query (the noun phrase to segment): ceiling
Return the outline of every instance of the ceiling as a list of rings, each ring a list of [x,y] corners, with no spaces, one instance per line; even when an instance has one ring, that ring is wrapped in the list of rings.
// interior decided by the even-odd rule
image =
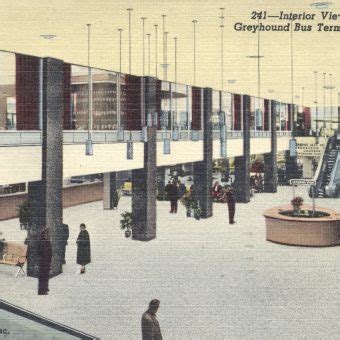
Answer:
[[[295,103],[313,106],[315,99],[315,79],[314,70],[318,72],[317,90],[318,100],[321,104],[323,96],[323,73],[326,73],[326,85],[329,85],[329,74],[333,75],[334,91],[326,90],[326,105],[329,105],[331,91],[333,104],[337,103],[337,94],[340,89],[339,65],[340,47],[339,41],[340,31],[336,32],[317,31],[317,23],[340,26],[340,20],[321,20],[321,11],[309,5],[314,1],[292,0],[276,0],[258,1],[250,0],[210,1],[102,0],[51,0],[47,1],[35,0],[1,0],[0,7],[1,32],[0,33],[1,49],[41,56],[51,56],[76,64],[87,64],[87,23],[91,23],[91,65],[119,71],[119,35],[118,28],[123,28],[122,37],[122,72],[128,73],[128,7],[132,7],[132,62],[131,66],[133,74],[142,75],[142,16],[147,17],[145,24],[145,33],[151,33],[150,48],[151,75],[155,75],[155,53],[154,24],[158,24],[158,77],[162,78],[162,13],[167,15],[165,23],[168,33],[168,80],[174,80],[174,37],[177,37],[177,81],[181,83],[193,84],[193,19],[197,19],[196,30],[196,85],[221,89],[221,50],[220,7],[224,7],[224,90],[254,95],[258,95],[258,58],[246,58],[258,54],[258,34],[246,31],[238,32],[234,30],[235,23],[258,24],[251,17],[253,11],[267,11],[267,15],[278,15],[280,11],[315,14],[315,21],[296,21],[301,24],[313,25],[312,32],[293,31],[293,53],[294,87],[293,98]],[[292,99],[291,82],[291,32],[260,32],[260,55],[264,56],[260,61],[260,97],[272,98],[289,103]],[[260,21],[265,24],[286,24],[290,21],[281,21],[276,18],[269,18]],[[340,1],[334,1],[327,11],[340,13]],[[148,43],[145,37],[146,53],[145,73],[148,74]],[[52,39],[42,38],[43,33],[57,35]],[[227,80],[237,80],[232,84]]]

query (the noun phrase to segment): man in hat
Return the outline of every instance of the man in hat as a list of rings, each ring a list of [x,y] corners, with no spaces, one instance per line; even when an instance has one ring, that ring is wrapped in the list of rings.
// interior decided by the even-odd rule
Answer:
[[[156,314],[158,310],[160,303],[160,301],[156,299],[150,301],[148,310],[143,314],[141,322],[142,330],[142,340],[162,340],[162,337],[158,320],[157,319]]]
[[[47,228],[41,232],[40,237],[38,244],[38,254],[40,258],[39,264],[38,291],[38,295],[47,295],[49,290],[48,286],[49,280],[49,273],[51,265],[52,255],[52,250],[51,243],[49,239],[49,229]]]

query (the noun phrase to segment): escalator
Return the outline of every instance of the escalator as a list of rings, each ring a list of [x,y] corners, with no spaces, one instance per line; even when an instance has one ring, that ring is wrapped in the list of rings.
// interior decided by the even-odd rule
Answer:
[[[337,197],[339,191],[340,195],[340,148],[339,142],[335,136],[329,138],[327,142],[323,153],[320,160],[314,179],[316,183],[314,189],[315,196],[320,198],[325,197]],[[313,188],[311,186],[310,191],[310,196],[312,196],[312,192]]]
[[[329,182],[327,186],[325,188],[325,192],[327,197],[337,198],[340,197],[340,149],[338,153],[337,151],[336,159],[331,173]]]

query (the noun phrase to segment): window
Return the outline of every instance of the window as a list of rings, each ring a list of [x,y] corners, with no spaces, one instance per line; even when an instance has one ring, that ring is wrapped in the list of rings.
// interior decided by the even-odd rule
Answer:
[[[227,130],[232,130],[233,128],[233,110],[232,95],[231,93],[223,92],[221,94],[222,98],[221,99],[221,111],[225,113],[225,122]]]
[[[220,92],[215,90],[214,90],[212,92],[212,122],[213,130],[219,130],[219,123],[220,117],[219,119],[221,109],[220,104]]]
[[[0,130],[11,129],[16,129],[16,73],[15,75],[16,67],[16,58],[14,53],[0,52]]]
[[[189,117],[188,106],[188,86],[180,84],[172,83],[171,86],[171,93],[172,105],[171,105],[173,117],[173,127],[178,127],[182,130],[187,130],[188,128]]]
[[[91,69],[92,85],[92,124],[93,130],[116,130],[118,126],[117,111],[117,77],[116,73],[98,69]],[[88,129],[89,111],[89,97],[88,74],[88,68],[80,66],[72,65],[71,70],[72,74],[71,79],[71,104],[72,112],[73,128],[83,130]]]

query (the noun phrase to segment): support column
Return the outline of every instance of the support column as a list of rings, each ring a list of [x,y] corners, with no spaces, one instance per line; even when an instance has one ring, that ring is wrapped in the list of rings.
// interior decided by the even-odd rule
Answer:
[[[286,178],[289,183],[290,178],[291,179],[296,179],[300,177],[298,173],[297,157],[296,156],[294,157],[290,156],[290,152],[291,151],[287,150],[285,152],[285,156],[286,174]]]
[[[273,193],[277,192],[278,178],[277,155],[277,141],[276,118],[276,102],[271,100],[270,105],[271,109],[270,110],[270,120],[271,142],[271,152],[264,154],[264,192]]]
[[[156,238],[156,207],[157,185],[156,144],[156,135],[157,129],[154,125],[154,114],[156,111],[156,78],[145,77],[145,83],[144,100],[146,119],[147,121],[152,122],[152,126],[147,126],[147,142],[144,143],[144,168],[132,170],[132,207],[133,219],[132,238],[136,240],[147,241]],[[146,118],[151,115],[152,119]]]
[[[290,178],[291,179],[296,179],[300,177],[298,173],[297,156],[290,156],[290,150],[286,150],[288,151],[285,151],[285,156],[286,174],[286,178],[289,183]],[[297,109],[295,105],[291,105],[291,110],[293,118],[292,120],[293,124],[292,129],[292,138],[294,138],[296,134],[296,115],[295,113]]]
[[[51,58],[43,58],[43,108],[42,112],[43,116],[42,137],[42,180],[37,182],[29,183],[28,188],[28,198],[30,206],[30,215],[28,231],[28,251],[27,276],[38,277],[39,269],[39,259],[37,249],[41,231],[47,227],[50,231],[50,238],[52,246],[52,260],[50,274],[50,278],[62,272],[61,240],[60,229],[62,222],[62,195],[63,173],[63,121],[64,103],[63,80],[63,61]]]
[[[194,197],[199,200],[202,213],[201,218],[210,218],[213,214],[213,203],[211,194],[212,182],[213,160],[212,161],[213,149],[212,123],[211,119],[212,111],[212,88],[205,88],[204,91],[203,119],[204,132],[203,143],[203,161],[194,163],[193,169],[194,181]]]
[[[108,210],[112,210],[114,207],[114,203],[117,187],[117,172],[113,172],[109,173],[104,173],[103,176],[103,209]]]
[[[160,200],[165,200],[165,177],[166,167],[160,167],[158,168],[157,169],[157,199]]]
[[[313,158],[311,157],[303,157],[303,178],[312,178],[314,177],[313,164]]]
[[[250,112],[250,96],[246,95],[242,95],[243,105],[243,113],[242,117],[243,121],[243,156],[235,157],[235,183],[234,181],[236,196],[236,201],[242,203],[246,203],[250,201],[250,126],[249,122]]]

